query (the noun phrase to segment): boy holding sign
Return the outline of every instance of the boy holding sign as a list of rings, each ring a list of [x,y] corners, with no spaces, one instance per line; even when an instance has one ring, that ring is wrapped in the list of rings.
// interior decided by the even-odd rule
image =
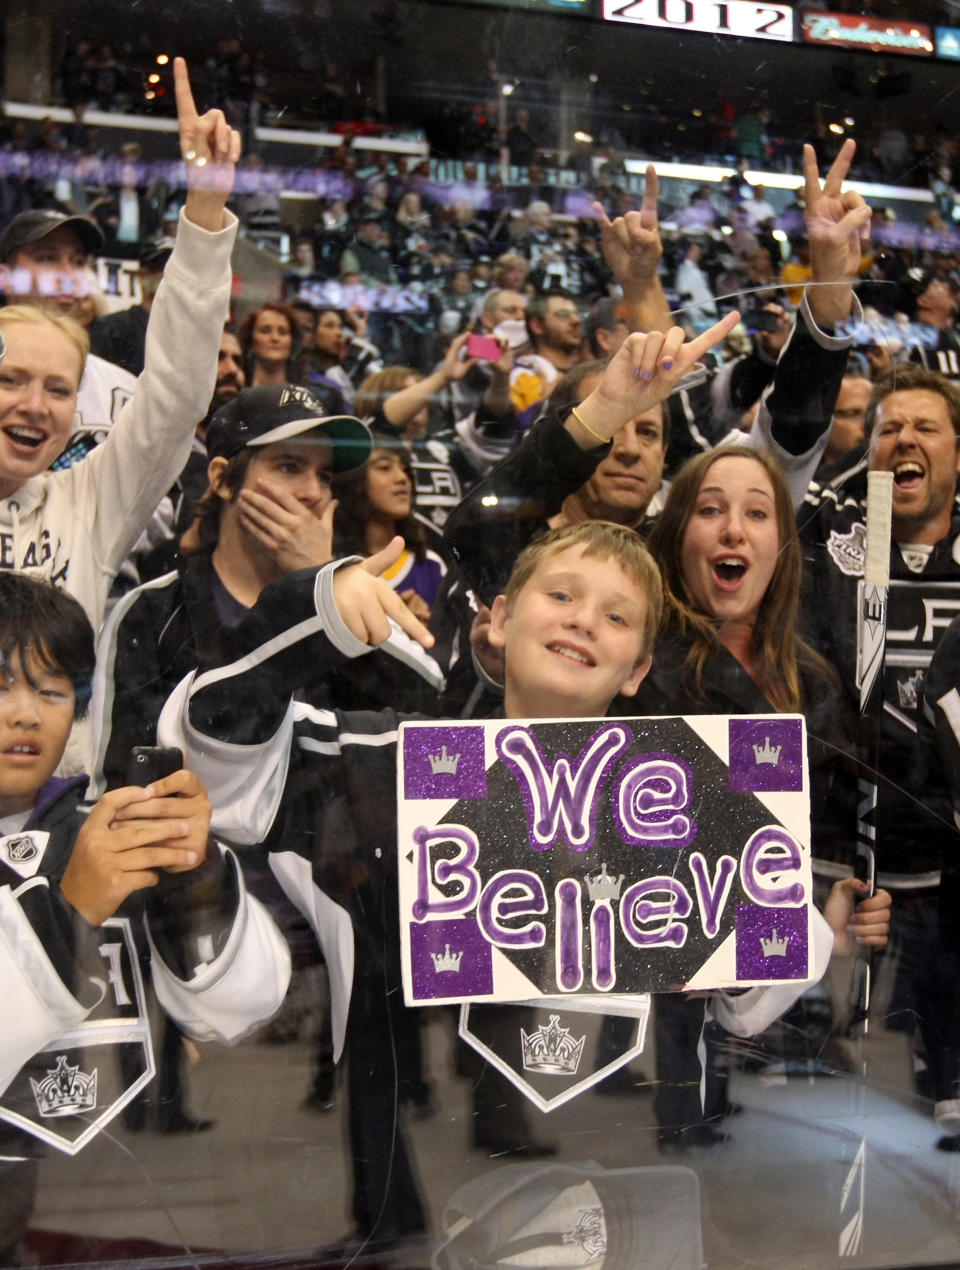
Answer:
[[[212,792],[215,830],[230,843],[266,849],[271,870],[317,933],[329,966],[336,1054],[349,1041],[350,1124],[354,1158],[354,1213],[359,1236],[385,1242],[423,1230],[425,1223],[401,1132],[384,1132],[396,1120],[392,1035],[401,1006],[397,882],[396,738],[401,718],[390,708],[374,714],[319,711],[297,701],[307,681],[348,657],[362,674],[363,655],[390,635],[393,621],[411,636],[409,659],[413,663],[433,639],[378,574],[392,564],[403,544],[398,540],[360,565],[344,562],[287,576],[265,589],[256,606],[233,633],[232,662],[184,679],[165,707],[158,732],[163,745],[179,744]],[[633,531],[599,521],[551,531],[520,555],[506,592],[494,605],[491,638],[506,654],[506,713],[516,717],[589,718],[604,715],[616,693],[635,693],[647,670],[662,606],[660,575]],[[808,984],[802,981],[748,990],[720,1020],[728,1027],[763,1026],[791,1003]],[[833,939],[825,923],[814,914],[813,979],[823,972]],[[872,939],[884,917],[858,914],[853,921]],[[836,925],[845,928],[853,905],[849,900]]]

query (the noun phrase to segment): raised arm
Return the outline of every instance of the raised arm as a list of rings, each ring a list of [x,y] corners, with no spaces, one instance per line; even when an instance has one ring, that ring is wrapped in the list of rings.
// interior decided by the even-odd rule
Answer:
[[[476,359],[460,360],[459,354],[469,336],[467,332],[453,340],[440,366],[430,374],[393,394],[383,402],[382,411],[389,424],[398,429],[403,428],[425,405],[429,405],[449,383],[461,379],[475,363]]]
[[[740,316],[734,312],[699,337],[684,344],[683,329],[630,335],[607,367],[596,389],[573,412],[549,414],[529,432],[522,445],[489,473],[455,509],[445,527],[445,541],[481,600],[489,606],[504,586],[516,556],[571,493],[584,484],[607,453],[607,443],[629,419],[664,400],[710,347],[724,338]]]
[[[808,231],[813,280],[806,290],[810,314],[820,328],[829,331],[851,315],[853,302],[853,280],[857,274],[861,259],[861,243],[868,238],[871,210],[859,194],[842,188],[857,148],[853,139],[847,139],[821,185],[815,151],[811,145],[804,145],[805,217]]]
[[[127,403],[103,445],[57,479],[74,509],[93,508],[89,531],[100,576],[87,584],[106,594],[110,581],[156,507],[185,465],[197,423],[206,412],[215,383],[219,342],[230,299],[232,276],[230,261],[237,221],[225,208],[240,150],[240,136],[227,125],[221,111],[196,112],[183,59],[176,59],[175,70],[181,153],[185,162],[188,194],[172,253],[152,307],[146,336],[145,367],[132,400]]]
[[[861,240],[869,230],[870,209],[859,195],[841,188],[856,149],[853,140],[847,140],[821,186],[813,147],[805,147],[806,214],[813,272],[813,282],[806,287],[795,325],[781,354],[771,388],[761,405],[747,444],[775,451],[787,477],[795,507],[800,505],[829,436],[833,410],[852,340],[835,328],[852,315],[860,317],[859,303],[853,294],[853,280],[860,264]]]
[[[158,724],[158,742],[179,747],[210,790],[216,810],[213,828],[230,842],[253,843],[264,841],[280,804],[298,717],[316,718],[318,712],[299,701],[330,670],[349,666],[365,694],[372,691],[362,678],[367,654],[383,640],[383,650],[372,655],[391,658],[389,676],[404,690],[407,676],[426,680],[439,691],[443,680],[434,662],[421,651],[432,644],[432,637],[388,584],[378,576],[403,547],[402,539],[394,539],[388,548],[362,562],[340,561],[321,569],[289,574],[266,587],[251,612],[230,631],[216,663],[184,678],[167,701]],[[369,670],[382,691],[385,668],[373,666]],[[320,711],[329,722],[335,716]]]

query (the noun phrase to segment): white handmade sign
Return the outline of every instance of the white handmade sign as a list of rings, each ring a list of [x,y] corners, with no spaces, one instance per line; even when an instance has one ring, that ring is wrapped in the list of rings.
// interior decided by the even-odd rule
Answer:
[[[533,1002],[547,998],[739,987],[808,978],[811,886],[805,727],[801,716],[706,716],[558,721],[502,720],[460,724],[404,723],[398,752],[399,894],[405,1001],[411,1005],[463,1002]]]

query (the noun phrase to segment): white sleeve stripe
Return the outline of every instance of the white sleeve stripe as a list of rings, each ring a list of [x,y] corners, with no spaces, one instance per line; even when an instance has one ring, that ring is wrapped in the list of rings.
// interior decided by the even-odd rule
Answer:
[[[106,786],[103,771],[107,748],[110,740],[116,685],[114,671],[117,653],[119,627],[144,591],[161,589],[178,583],[178,572],[172,571],[137,587],[119,599],[108,616],[98,640],[92,695],[89,712],[93,728],[93,760],[89,791],[90,797],[98,797],[105,792]]]
[[[323,620],[327,635],[336,650],[348,658],[355,658],[369,653],[373,646],[356,637],[343,620],[335,600],[333,590],[334,575],[339,568],[361,562],[362,557],[350,557],[337,561],[319,571],[316,579],[315,600],[317,611]]]
[[[337,755],[341,753],[344,746],[356,746],[370,748],[382,748],[396,743],[398,738],[397,730],[383,733],[363,734],[343,732],[337,740],[324,741],[309,737],[296,737],[296,743],[301,750],[328,755]]]
[[[437,692],[443,689],[445,682],[444,677],[438,665],[393,619],[389,619],[392,630],[392,634],[386,642],[380,645],[380,651],[387,654],[416,672]]]
[[[268,640],[254,651],[232,663],[204,673],[195,679],[192,695],[224,679],[240,675],[255,668],[272,657],[313,634],[323,632],[323,623],[319,617],[312,617],[303,621]]]
[[[295,698],[293,702],[294,716],[295,722],[306,721],[321,726],[333,729],[337,729],[338,721],[334,712],[330,710],[317,708]]]
[[[813,317],[810,309],[808,292],[805,287],[800,307],[804,315],[809,333],[822,348],[830,350],[840,350],[853,347],[853,337],[848,335],[830,335],[819,327]],[[852,298],[853,306],[851,313],[844,322],[851,330],[863,322],[863,310],[858,298],[855,293]]]
[[[398,739],[398,732],[395,730],[388,732],[370,735],[343,732],[340,737],[341,746],[350,745],[373,747],[381,747],[396,744]]]
[[[40,886],[49,890],[49,879],[43,876],[36,876],[27,880],[13,889],[14,898],[18,898],[27,891],[35,887]]]
[[[297,746],[302,750],[333,756],[340,754],[341,748],[338,742],[334,741],[321,741],[308,737],[297,737],[296,742]]]
[[[960,744],[960,693],[954,687],[937,700],[937,705],[941,708],[958,744]]]

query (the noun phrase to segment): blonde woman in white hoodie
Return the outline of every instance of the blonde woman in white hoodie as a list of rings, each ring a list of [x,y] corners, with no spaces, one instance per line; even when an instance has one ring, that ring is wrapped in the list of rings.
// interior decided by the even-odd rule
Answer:
[[[88,344],[86,334],[72,319],[20,304],[0,311],[0,333],[7,348],[0,369],[0,568],[13,568],[55,582],[77,598],[98,630],[112,579],[156,507],[185,464],[197,421],[203,417],[214,386],[220,336],[228,307],[231,279],[230,258],[237,221],[226,209],[241,140],[218,109],[197,115],[184,62],[177,58],[174,67],[181,151],[186,165],[188,193],[173,252],[152,308],[147,334],[145,369],[130,400],[104,442],[82,460],[61,471],[47,471],[66,446],[73,431],[77,392],[83,376]],[[66,224],[56,234],[76,233]]]

